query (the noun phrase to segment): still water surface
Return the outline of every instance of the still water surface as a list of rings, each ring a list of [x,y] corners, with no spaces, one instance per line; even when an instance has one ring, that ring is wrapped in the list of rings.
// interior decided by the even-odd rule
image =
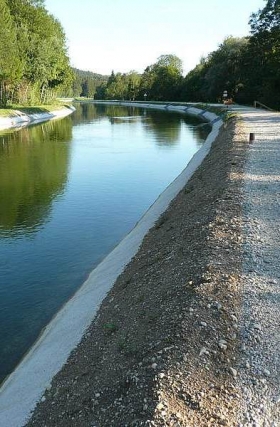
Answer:
[[[20,359],[36,339],[41,330],[84,281],[89,273],[131,229],[162,191],[172,182],[203,143],[210,129],[195,118],[183,117],[179,114],[115,106],[95,106],[91,104],[76,104],[76,113],[64,119],[0,134],[0,346],[0,381],[11,372]]]

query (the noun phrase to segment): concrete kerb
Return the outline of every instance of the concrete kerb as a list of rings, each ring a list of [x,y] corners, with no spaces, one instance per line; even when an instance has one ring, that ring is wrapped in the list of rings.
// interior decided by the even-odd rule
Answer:
[[[77,346],[89,325],[94,319],[103,300],[125,267],[137,252],[145,236],[178,193],[182,189],[209,152],[213,142],[217,137],[223,121],[212,113],[205,113],[204,118],[212,123],[212,130],[200,150],[195,154],[181,174],[163,192],[140,220],[135,227],[121,242],[92,272],[86,281],[76,293],[64,306],[45,329],[40,337],[19,365],[3,384],[0,390],[0,425],[7,427],[21,427],[25,425],[37,403],[42,397],[45,391],[49,386],[53,378],[65,364],[72,350]],[[142,104],[138,107],[164,109],[165,105]],[[172,111],[177,111],[186,114],[185,106],[172,106]],[[190,107],[187,114],[199,115],[202,110]],[[135,106],[135,103],[120,103],[126,106]]]

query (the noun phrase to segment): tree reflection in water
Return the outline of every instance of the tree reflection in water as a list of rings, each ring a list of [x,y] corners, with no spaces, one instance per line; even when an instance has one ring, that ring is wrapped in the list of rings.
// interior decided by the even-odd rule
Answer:
[[[0,138],[0,235],[9,237],[13,235],[31,233],[35,232],[48,218],[54,198],[63,193],[67,180],[70,152],[69,142],[72,136],[72,128],[70,118],[60,121],[51,121],[38,126],[28,127],[15,132],[1,133]]]

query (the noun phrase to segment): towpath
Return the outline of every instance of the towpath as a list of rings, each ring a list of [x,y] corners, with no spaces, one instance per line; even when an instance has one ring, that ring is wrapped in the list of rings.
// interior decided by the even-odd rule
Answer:
[[[243,293],[243,312],[241,313],[243,357],[240,374],[246,425],[256,425],[279,426],[280,422],[280,114],[269,112],[252,110],[241,112],[242,121],[241,129],[248,138],[249,133],[255,133],[255,141],[250,145],[244,167],[242,208],[243,212],[243,229],[244,241],[242,275]]]

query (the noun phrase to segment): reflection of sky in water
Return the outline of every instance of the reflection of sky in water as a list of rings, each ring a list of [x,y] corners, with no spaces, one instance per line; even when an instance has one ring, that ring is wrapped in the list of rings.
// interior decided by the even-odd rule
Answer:
[[[199,121],[191,119],[190,126],[182,115],[115,106],[96,107],[92,104],[82,104],[73,115],[62,120],[43,124],[5,135],[1,135],[0,154],[0,320],[1,327],[0,346],[0,374],[2,378],[11,369],[36,338],[41,329],[61,306],[84,281],[91,270],[124,236],[135,224],[157,197],[182,170],[202,143]]]

